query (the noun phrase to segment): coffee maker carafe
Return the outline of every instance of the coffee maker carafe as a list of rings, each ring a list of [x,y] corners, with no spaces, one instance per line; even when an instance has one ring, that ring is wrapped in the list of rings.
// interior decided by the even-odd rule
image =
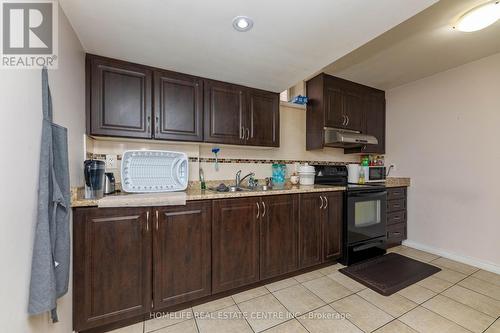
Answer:
[[[85,190],[85,199],[99,199],[103,197],[104,193],[104,185],[105,165],[105,161],[95,160],[85,160],[84,163]]]

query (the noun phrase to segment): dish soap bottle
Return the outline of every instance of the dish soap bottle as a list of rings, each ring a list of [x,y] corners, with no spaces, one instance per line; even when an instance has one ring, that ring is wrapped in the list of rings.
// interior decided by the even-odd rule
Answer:
[[[365,173],[364,169],[365,169],[364,167],[360,167],[359,176],[359,184],[365,184]]]

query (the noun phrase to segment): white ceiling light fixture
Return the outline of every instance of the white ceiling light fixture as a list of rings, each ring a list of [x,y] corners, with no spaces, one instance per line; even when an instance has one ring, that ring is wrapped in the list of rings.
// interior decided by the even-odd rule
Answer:
[[[245,32],[250,30],[253,26],[253,20],[250,18],[246,16],[236,16],[233,20],[232,22],[234,29],[240,32]]]
[[[458,21],[454,28],[460,31],[465,32],[472,32],[476,31],[481,30],[493,24],[500,19],[500,1],[491,1],[484,4],[476,7],[470,10],[463,15]]]

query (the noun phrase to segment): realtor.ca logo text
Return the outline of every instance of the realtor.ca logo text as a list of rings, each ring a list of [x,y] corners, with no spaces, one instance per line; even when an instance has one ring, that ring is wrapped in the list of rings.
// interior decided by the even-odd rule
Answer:
[[[1,59],[0,68],[30,69],[46,67],[52,69],[57,68],[58,32],[57,26],[58,18],[58,3],[55,1],[28,1],[0,0],[1,8],[1,27],[2,31],[1,36]]]

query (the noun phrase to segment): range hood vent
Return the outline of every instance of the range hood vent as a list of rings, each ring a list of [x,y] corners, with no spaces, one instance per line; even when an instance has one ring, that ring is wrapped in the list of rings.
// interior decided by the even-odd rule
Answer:
[[[345,130],[341,129],[331,128],[324,128],[324,132],[325,146],[345,148],[350,148],[361,147],[365,145],[374,145],[378,144],[378,139],[374,136],[370,135],[362,134],[358,132]]]

